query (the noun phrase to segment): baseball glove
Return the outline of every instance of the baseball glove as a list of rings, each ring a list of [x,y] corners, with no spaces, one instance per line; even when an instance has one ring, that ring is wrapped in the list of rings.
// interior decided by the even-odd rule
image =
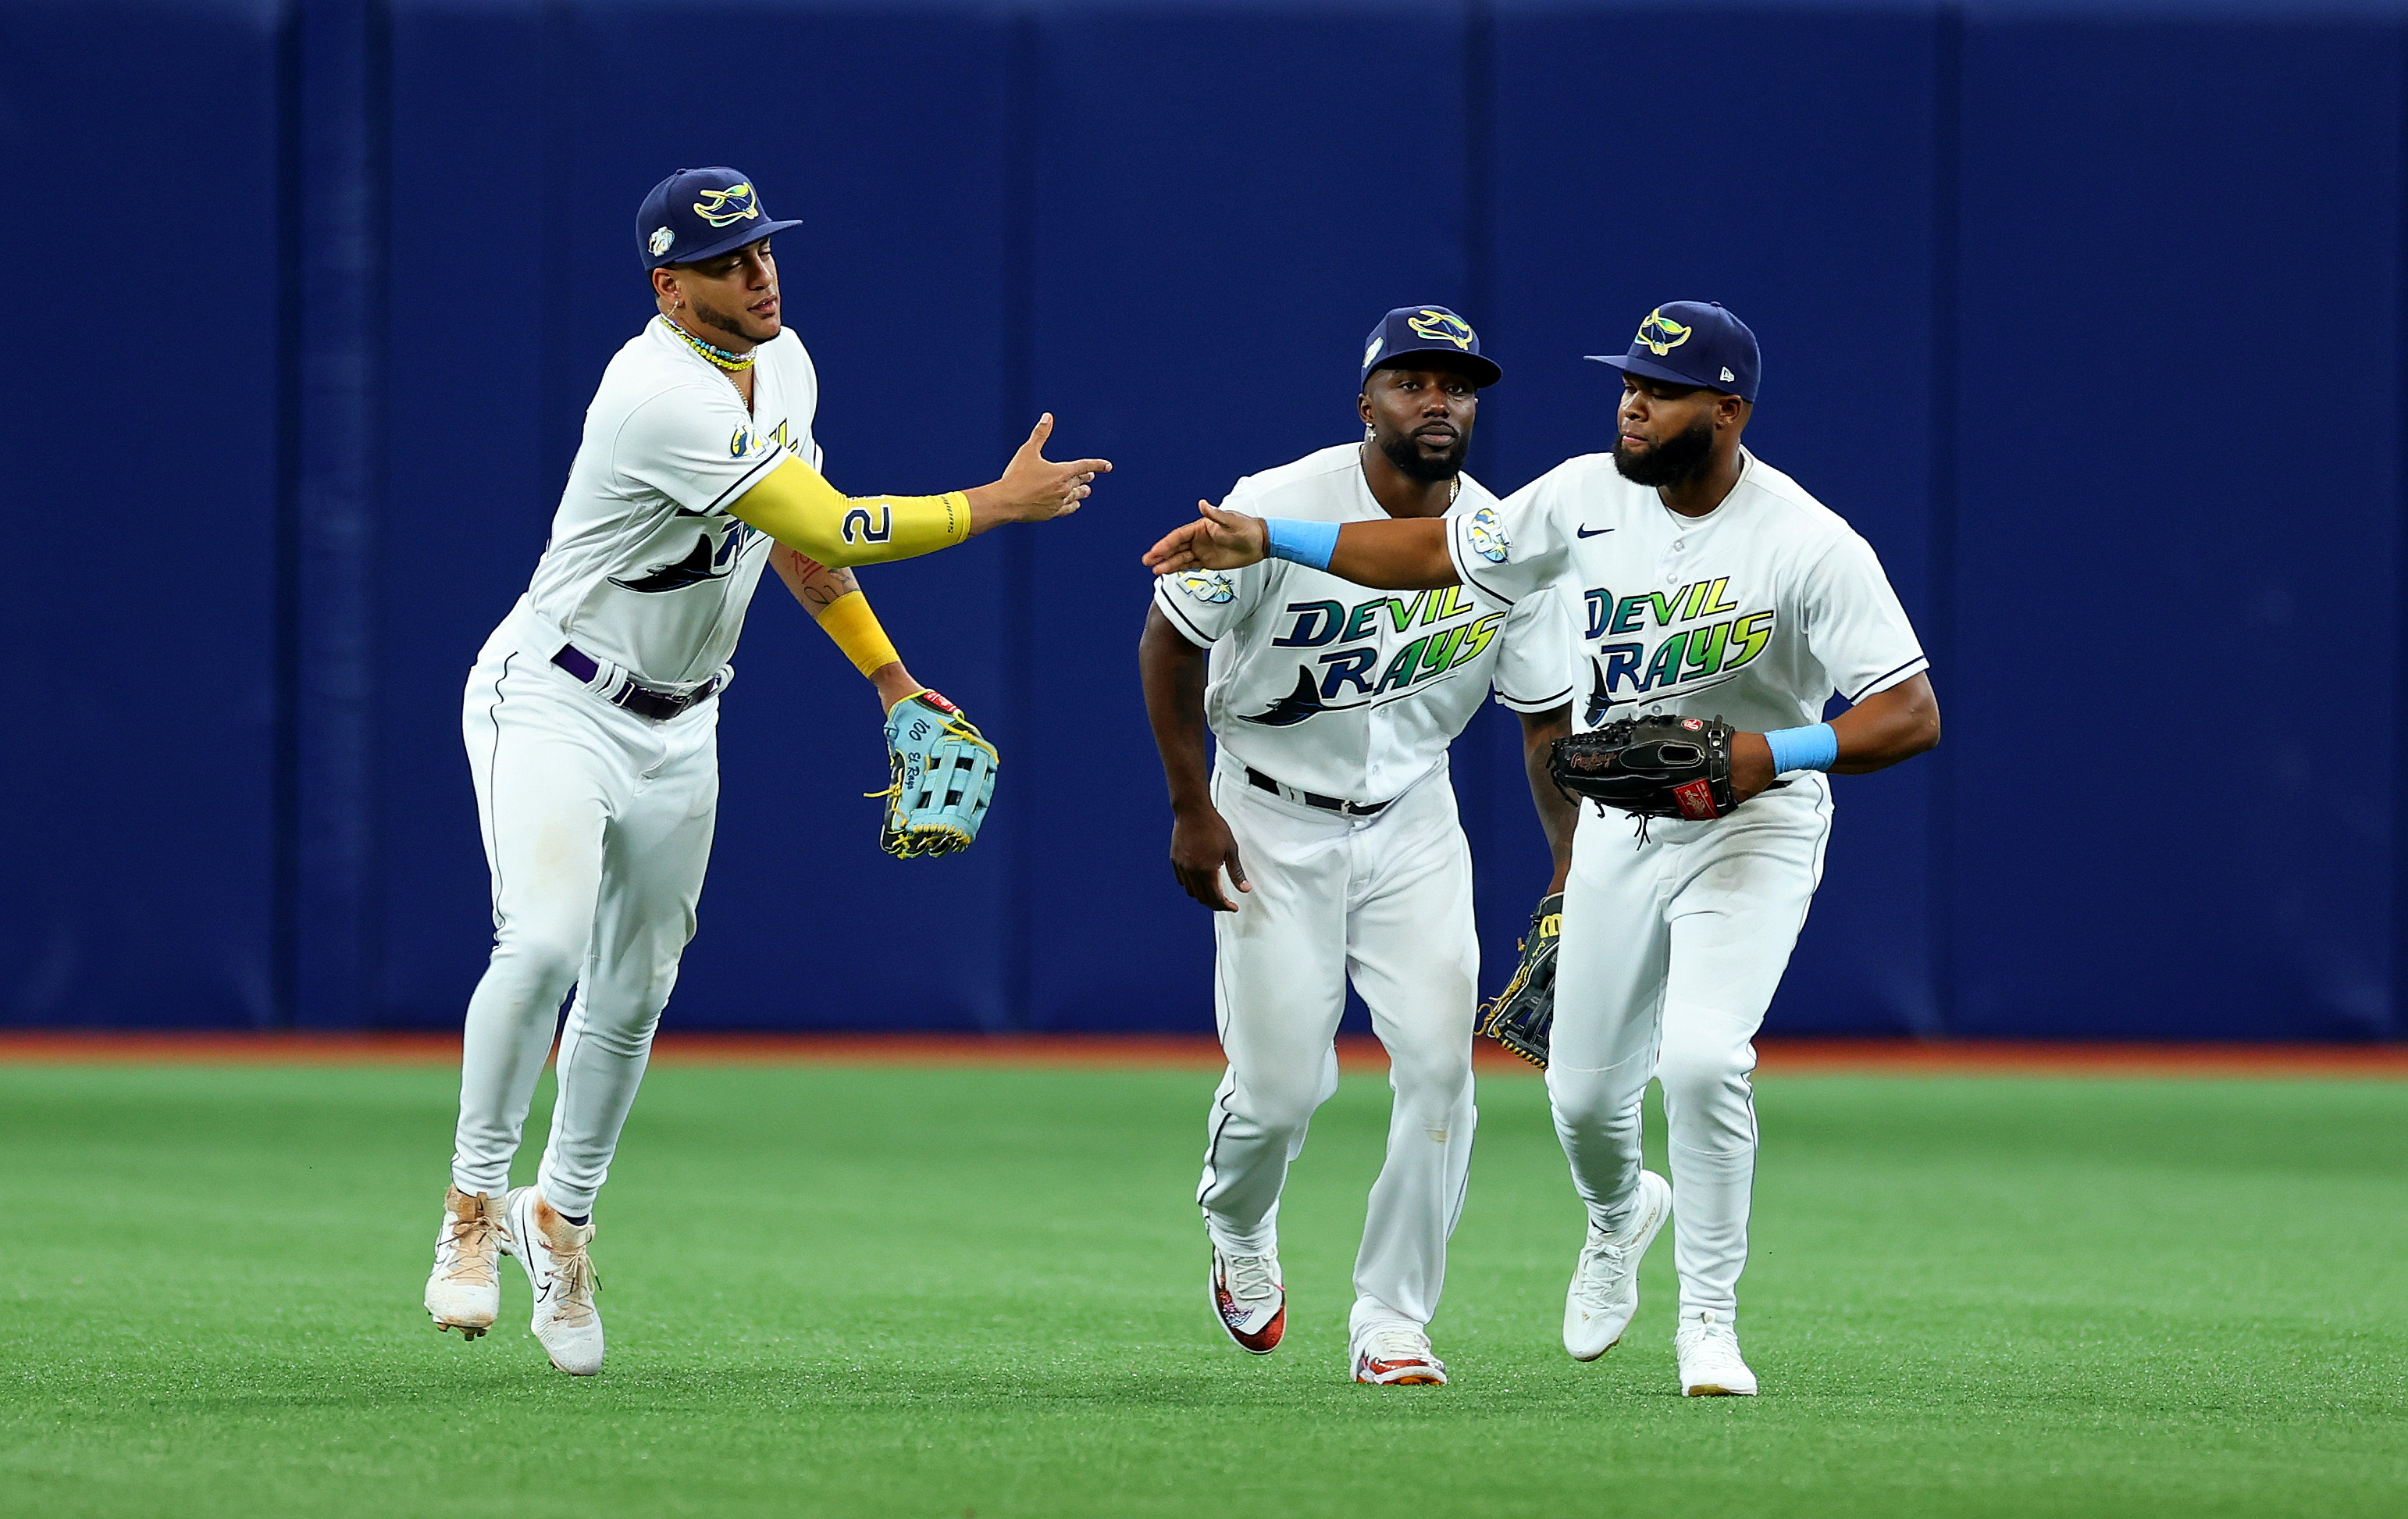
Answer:
[[[1556,787],[1567,795],[1613,807],[1641,819],[1661,817],[1696,821],[1720,818],[1739,804],[1731,780],[1732,727],[1722,720],[1666,715],[1617,720],[1595,730],[1555,739],[1551,749],[1548,771]]]
[[[1543,897],[1533,915],[1528,932],[1520,944],[1522,959],[1515,974],[1495,1000],[1483,1008],[1479,1031],[1536,1066],[1544,1068],[1548,1058],[1561,921],[1562,893]]]
[[[893,781],[887,789],[865,795],[886,799],[881,832],[881,848],[896,858],[944,854],[966,849],[973,842],[991,802],[998,759],[996,749],[958,709],[934,691],[924,690],[894,706],[884,724]]]

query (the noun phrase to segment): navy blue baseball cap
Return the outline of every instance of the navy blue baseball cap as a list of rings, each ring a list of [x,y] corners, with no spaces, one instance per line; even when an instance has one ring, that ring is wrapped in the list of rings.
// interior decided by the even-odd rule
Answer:
[[[1391,309],[1368,337],[1360,376],[1365,382],[1375,369],[1396,365],[1409,356],[1428,353],[1451,355],[1470,374],[1476,387],[1494,385],[1501,377],[1501,367],[1481,354],[1480,340],[1471,326],[1456,314],[1441,306],[1420,306]]]
[[[646,271],[675,264],[689,264],[723,254],[802,222],[768,220],[752,179],[731,167],[718,166],[677,171],[656,185],[645,197],[638,214],[639,245]]]
[[[1641,322],[1627,355],[1588,355],[1591,360],[1630,374],[1735,394],[1752,403],[1756,397],[1760,370],[1759,348],[1754,334],[1740,319],[1717,304],[1676,300],[1658,307]]]

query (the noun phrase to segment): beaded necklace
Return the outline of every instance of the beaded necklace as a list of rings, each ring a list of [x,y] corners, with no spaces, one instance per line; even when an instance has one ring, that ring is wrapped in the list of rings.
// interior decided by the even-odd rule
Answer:
[[[757,351],[739,354],[717,347],[697,337],[665,315],[659,318],[670,331],[682,340],[699,355],[717,367],[731,374],[751,368],[756,361]]]

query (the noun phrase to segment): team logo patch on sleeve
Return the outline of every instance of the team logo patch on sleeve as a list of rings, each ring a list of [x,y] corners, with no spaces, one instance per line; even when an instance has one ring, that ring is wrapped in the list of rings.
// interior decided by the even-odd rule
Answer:
[[[757,451],[761,446],[759,437],[750,425],[738,424],[732,434],[729,448],[730,456],[734,458],[745,458]]]
[[[1484,506],[1474,512],[1469,521],[1467,531],[1470,545],[1483,558],[1492,563],[1502,563],[1508,556],[1511,547],[1511,538],[1499,523],[1493,508]]]
[[[1175,577],[1177,588],[1192,598],[1207,604],[1217,605],[1228,603],[1235,597],[1235,587],[1226,575],[1219,572],[1190,572]]]

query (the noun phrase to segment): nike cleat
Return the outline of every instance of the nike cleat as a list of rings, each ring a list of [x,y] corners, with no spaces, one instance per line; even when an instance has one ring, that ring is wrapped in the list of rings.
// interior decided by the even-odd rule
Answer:
[[[604,1358],[604,1331],[593,1298],[599,1283],[586,1248],[595,1232],[594,1225],[571,1225],[533,1186],[513,1189],[508,1197],[508,1215],[513,1253],[526,1268],[535,1297],[530,1327],[557,1369],[571,1375],[594,1375],[601,1369]]]
[[[1254,1354],[1268,1354],[1279,1344],[1284,1330],[1285,1300],[1276,1251],[1248,1255],[1226,1255],[1215,1246],[1208,1286],[1210,1298],[1222,1327],[1240,1347]]]
[[[1414,1325],[1391,1321],[1371,1325],[1354,1338],[1353,1348],[1353,1373],[1355,1383],[1383,1385],[1445,1385],[1448,1381],[1443,1364],[1435,1356],[1426,1332]]]

